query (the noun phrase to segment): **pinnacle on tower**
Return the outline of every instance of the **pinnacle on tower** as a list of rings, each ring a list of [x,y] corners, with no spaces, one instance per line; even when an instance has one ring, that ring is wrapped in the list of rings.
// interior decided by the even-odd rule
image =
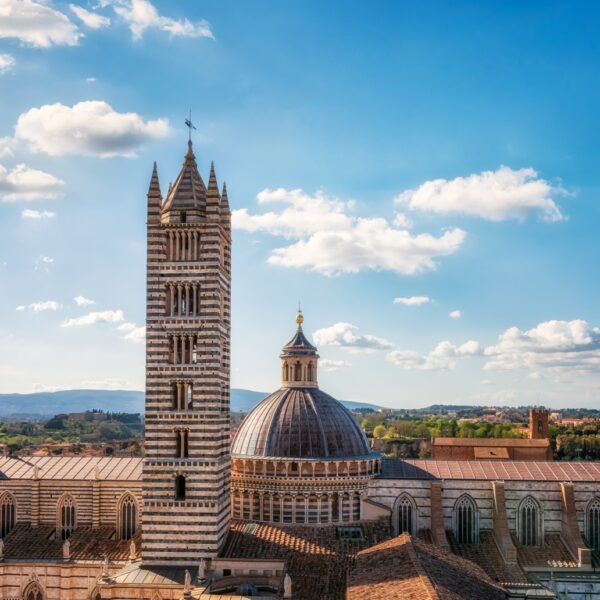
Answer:
[[[207,215],[210,219],[211,216],[218,216],[221,202],[216,175],[215,173],[214,162],[211,162],[209,180],[206,197],[207,209]]]
[[[226,184],[224,181],[221,196],[221,211],[224,212],[230,212],[230,208],[229,205]]]
[[[157,222],[160,220],[160,216],[162,204],[162,195],[157,170],[157,163],[154,162],[152,174],[147,196],[148,200],[148,222]]]

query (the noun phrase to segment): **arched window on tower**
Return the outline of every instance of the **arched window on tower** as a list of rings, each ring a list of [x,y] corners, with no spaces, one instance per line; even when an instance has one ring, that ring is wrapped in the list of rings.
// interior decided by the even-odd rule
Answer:
[[[312,362],[310,362],[308,363],[307,372],[307,380],[309,381],[313,381],[313,366]]]
[[[69,494],[64,494],[59,500],[57,507],[57,529],[62,540],[70,539],[76,527],[76,506],[73,497]]]
[[[518,513],[518,528],[519,540],[522,545],[531,546],[535,546],[539,545],[542,539],[541,524],[541,510],[537,501],[532,496],[528,496],[522,500],[519,506]]]
[[[299,361],[295,363],[294,370],[294,380],[297,381],[301,381],[301,364]]]
[[[126,493],[120,500],[118,510],[118,531],[119,539],[124,540],[128,540],[134,537],[137,527],[137,504],[134,497],[130,493]]]
[[[12,494],[5,492],[0,498],[0,538],[3,538],[11,532],[16,522],[16,503]]]
[[[479,539],[478,522],[478,513],[476,504],[472,497],[467,494],[463,494],[455,503],[453,516],[454,526],[454,534],[458,542],[462,544],[471,544],[478,543]]]
[[[193,408],[193,388],[191,383],[187,383],[186,385],[187,397],[187,406],[188,410]]]
[[[186,498],[186,478],[182,475],[177,475],[175,479],[175,501],[184,501]]]
[[[587,541],[590,546],[595,549],[600,549],[600,498],[594,498],[589,504],[587,512]]]
[[[44,600],[44,596],[43,591],[40,585],[37,581],[32,581],[27,587],[23,595],[24,600]]]

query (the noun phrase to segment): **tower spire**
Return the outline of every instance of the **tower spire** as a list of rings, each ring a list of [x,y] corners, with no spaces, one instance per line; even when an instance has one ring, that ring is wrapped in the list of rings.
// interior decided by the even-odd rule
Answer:
[[[206,197],[207,209],[207,214],[208,218],[212,217],[218,217],[220,212],[221,198],[219,191],[214,165],[214,162],[211,161],[211,165]]]
[[[148,200],[148,222],[157,222],[160,220],[160,216],[162,205],[162,195],[157,170],[157,163],[154,162],[152,174],[147,196]]]

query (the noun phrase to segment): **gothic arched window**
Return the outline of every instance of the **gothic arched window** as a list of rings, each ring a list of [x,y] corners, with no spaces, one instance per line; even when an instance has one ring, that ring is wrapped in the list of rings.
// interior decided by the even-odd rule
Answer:
[[[38,583],[34,581],[28,585],[23,595],[24,600],[44,600],[43,591],[41,587]]]
[[[405,532],[414,535],[415,533],[415,524],[416,512],[413,499],[407,494],[403,494],[397,501],[397,533],[400,534]]]
[[[186,478],[182,475],[177,475],[175,479],[175,500],[180,501],[184,501],[186,497]]]
[[[59,500],[57,508],[57,529],[60,534],[61,539],[65,540],[71,537],[76,526],[76,506],[73,497],[69,494],[65,494]]]
[[[0,498],[0,538],[4,538],[13,528],[16,522],[16,503],[14,498],[11,493],[5,492]]]
[[[528,496],[519,504],[518,515],[518,531],[520,543],[524,545],[531,546],[539,545],[542,537],[541,526],[541,510],[537,501],[532,496]]]
[[[477,506],[474,501],[469,495],[465,494],[458,499],[455,504],[453,517],[454,525],[454,533],[458,543],[465,544],[470,544],[477,543],[479,539]]]
[[[595,549],[600,549],[600,498],[594,498],[588,507],[587,516],[587,540],[590,546]]]
[[[120,540],[128,540],[134,537],[137,527],[137,504],[134,497],[130,493],[126,493],[120,500],[118,510],[118,532]]]

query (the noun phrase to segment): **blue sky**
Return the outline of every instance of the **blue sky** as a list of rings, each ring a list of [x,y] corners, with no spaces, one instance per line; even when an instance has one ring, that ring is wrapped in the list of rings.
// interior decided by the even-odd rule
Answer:
[[[220,184],[226,179],[234,216],[232,385],[269,392],[279,385],[278,352],[293,332],[295,308],[300,300],[306,317],[305,330],[320,347],[320,386],[336,397],[398,407],[436,403],[545,404],[552,406],[600,406],[600,323],[597,270],[600,175],[598,137],[600,38],[597,34],[598,9],[589,3],[534,3],[266,2],[110,0],[74,3],[1,0],[0,15],[0,392],[91,387],[144,388],[145,198],[153,161],[157,160],[163,193],[180,168],[187,135],[183,122],[191,106],[196,126],[194,147],[204,179],[213,159]]]

